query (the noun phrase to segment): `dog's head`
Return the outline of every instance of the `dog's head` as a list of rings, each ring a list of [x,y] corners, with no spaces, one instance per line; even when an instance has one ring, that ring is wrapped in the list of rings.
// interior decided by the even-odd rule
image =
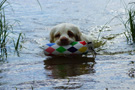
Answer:
[[[53,43],[57,43],[57,44],[62,46],[65,45],[69,45],[71,42],[76,41],[80,41],[81,39],[80,40],[81,33],[78,27],[74,25],[65,23],[63,24],[61,24],[56,26],[51,30],[50,35],[50,42]]]

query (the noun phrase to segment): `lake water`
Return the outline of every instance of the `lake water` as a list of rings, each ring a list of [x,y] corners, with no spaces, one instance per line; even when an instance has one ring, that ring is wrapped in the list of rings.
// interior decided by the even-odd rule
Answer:
[[[124,3],[128,4],[129,2],[133,2],[133,0],[88,0],[40,0],[41,7],[36,0],[8,0],[9,3],[5,10],[8,21],[12,23],[16,22],[14,25],[14,30],[17,34],[21,32],[25,34],[23,43],[22,44],[23,47],[20,52],[18,57],[14,52],[10,51],[6,62],[0,62],[0,90],[32,90],[32,88],[35,90],[57,90],[61,89],[90,90],[135,90],[135,50],[134,45],[127,44],[126,38],[123,33],[125,31],[124,27],[119,19],[119,17],[125,18],[123,14],[125,14]],[[49,33],[52,27],[61,23],[72,23],[78,26],[83,33],[88,34],[97,39],[99,34],[100,29],[105,25],[103,30],[100,35],[99,39],[107,43],[103,46],[96,48],[98,54],[95,60],[88,58],[58,58],[48,59],[48,57],[44,56],[43,51],[43,46],[47,43],[49,43]],[[16,39],[19,36],[13,34],[13,35]],[[88,59],[87,63],[84,59]],[[11,50],[13,48],[11,44]],[[84,60],[83,62],[80,60]]]

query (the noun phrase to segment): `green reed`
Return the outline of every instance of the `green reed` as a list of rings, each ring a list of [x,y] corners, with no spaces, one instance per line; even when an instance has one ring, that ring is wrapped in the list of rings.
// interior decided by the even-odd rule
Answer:
[[[6,22],[4,10],[3,6],[6,1],[7,0],[4,0],[0,2],[0,52],[1,50],[0,58],[5,57],[7,57],[6,42],[7,44],[6,38],[7,40],[8,32],[7,31],[9,27],[8,26]]]
[[[19,46],[20,39],[21,35],[21,33],[20,33],[18,38],[15,44],[14,38],[15,39],[16,38],[10,37],[9,38],[9,34],[13,33],[13,29],[12,31],[13,27],[12,29],[13,25],[11,25],[7,22],[4,9],[5,8],[4,4],[5,4],[7,0],[2,0],[0,3],[0,60],[6,59],[4,58],[6,57],[7,59],[7,45],[9,41],[13,40],[14,41],[13,45],[14,44],[15,51],[17,51]]]
[[[131,10],[128,10],[128,17],[129,17],[128,21],[127,21],[129,25],[129,29],[130,33],[129,34],[132,38],[133,43],[135,43],[135,11],[133,9],[129,9]]]
[[[125,6],[125,8],[127,19],[128,20],[124,21],[122,19],[122,22],[125,28],[126,32],[124,33],[127,39],[127,42],[134,43],[135,43],[135,4],[133,3],[129,3],[128,7],[125,3],[126,8]],[[130,6],[130,7],[129,8],[129,6]]]
[[[135,43],[135,11],[131,9],[129,10],[128,11],[128,19],[124,24],[123,22],[126,32],[124,33],[127,39],[127,42],[133,43],[131,42]]]

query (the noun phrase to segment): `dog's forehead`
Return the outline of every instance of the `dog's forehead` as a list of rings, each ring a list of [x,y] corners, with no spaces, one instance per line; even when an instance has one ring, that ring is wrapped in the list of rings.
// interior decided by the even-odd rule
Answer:
[[[64,29],[56,29],[55,34],[62,33],[62,34],[67,33],[68,30]]]
[[[67,33],[69,31],[73,32],[73,33],[77,31],[78,31],[75,27],[71,26],[61,26],[63,27],[58,27],[56,31],[57,34],[57,32],[62,33]]]

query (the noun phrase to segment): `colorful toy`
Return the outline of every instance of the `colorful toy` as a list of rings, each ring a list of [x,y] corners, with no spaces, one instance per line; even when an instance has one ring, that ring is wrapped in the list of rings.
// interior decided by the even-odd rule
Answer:
[[[55,43],[50,43],[46,44],[44,51],[44,54],[48,56],[54,56],[59,55],[57,56],[61,55],[59,56],[66,55],[74,55],[81,54],[79,55],[87,54],[89,50],[88,51],[88,46],[86,42],[85,41],[82,41],[78,42],[73,42],[69,45],[64,46],[60,46]]]

